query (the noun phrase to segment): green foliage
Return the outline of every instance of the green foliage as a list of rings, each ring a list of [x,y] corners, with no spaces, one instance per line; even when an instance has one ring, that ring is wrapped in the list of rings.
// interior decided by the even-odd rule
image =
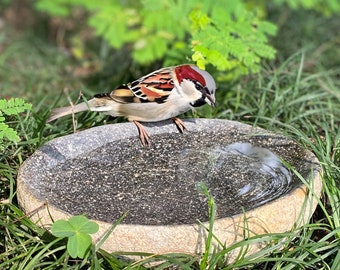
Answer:
[[[242,0],[212,1],[183,0],[179,1],[171,0],[144,0],[139,2],[111,0],[98,0],[94,3],[89,0],[39,0],[35,3],[37,9],[48,13],[54,16],[66,16],[71,13],[72,7],[80,6],[91,12],[87,22],[95,31],[97,35],[103,37],[112,48],[120,49],[127,44],[132,44],[132,56],[135,61],[142,64],[146,64],[163,58],[166,64],[175,64],[186,62],[189,57],[203,69],[207,64],[212,64],[219,70],[226,70],[241,74],[258,71],[260,59],[270,59],[274,57],[275,51],[268,43],[268,36],[275,34],[276,28],[273,24],[261,20],[254,9],[249,10]],[[174,50],[177,54],[174,58]]]
[[[70,14],[70,9],[69,5],[68,5],[70,1],[66,0],[59,0],[51,1],[41,0],[36,2],[36,8],[39,10],[45,11],[49,13],[50,15],[55,16],[66,16]]]
[[[6,119],[5,116],[9,116],[13,115],[15,116],[31,108],[31,104],[25,103],[24,99],[18,98],[12,98],[8,100],[2,99],[0,99],[0,148],[1,150],[4,146],[4,138],[5,138],[13,142],[19,142],[20,140],[19,135],[18,137],[17,132],[6,123]]]
[[[78,258],[84,258],[92,243],[92,240],[90,234],[96,233],[98,231],[99,227],[97,223],[88,220],[85,216],[80,215],[71,217],[68,221],[63,220],[59,220],[53,223],[51,230],[53,235],[57,237],[67,237],[68,239],[67,246],[67,250],[72,258],[80,257]]]
[[[190,14],[192,33],[192,48],[194,52],[192,58],[201,68],[208,64],[212,64],[220,70],[236,70],[237,73],[245,74],[251,71],[256,73],[259,69],[260,60],[267,58],[272,59],[275,55],[275,51],[268,43],[267,35],[275,35],[276,28],[273,24],[259,19],[254,12],[249,12],[241,1],[229,1],[227,7],[223,1],[215,1],[213,5],[206,7],[205,11],[203,6],[198,9],[192,11]]]

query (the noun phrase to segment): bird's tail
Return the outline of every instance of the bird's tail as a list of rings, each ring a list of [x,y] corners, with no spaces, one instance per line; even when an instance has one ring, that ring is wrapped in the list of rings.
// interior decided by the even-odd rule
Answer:
[[[52,109],[50,117],[47,120],[47,122],[50,122],[55,120],[61,117],[72,114],[80,112],[89,110],[89,105],[84,102],[81,103],[73,106],[71,106],[58,108]]]

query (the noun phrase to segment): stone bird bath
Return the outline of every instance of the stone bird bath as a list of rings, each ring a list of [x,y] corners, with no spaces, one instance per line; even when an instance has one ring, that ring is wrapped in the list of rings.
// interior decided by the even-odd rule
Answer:
[[[286,232],[294,226],[308,221],[317,204],[316,196],[320,196],[322,186],[320,176],[321,168],[315,156],[298,145],[294,141],[258,128],[227,120],[189,119],[184,121],[187,128],[183,135],[179,134],[174,124],[169,121],[144,125],[151,136],[152,142],[150,149],[141,147],[136,127],[131,123],[107,125],[93,128],[74,134],[55,139],[44,145],[25,161],[19,172],[17,194],[20,205],[28,213],[37,209],[30,218],[48,228],[51,223],[50,213],[54,220],[65,219],[73,215],[83,214],[100,224],[100,229],[93,239],[98,239],[122,214],[128,211],[126,218],[116,228],[102,247],[108,252],[119,251],[135,251],[156,253],[177,252],[199,253],[204,251],[204,245],[207,232],[198,221],[208,225],[208,213],[207,198],[199,189],[204,183],[217,204],[217,218],[214,224],[214,234],[223,243],[229,245],[243,239],[244,235]],[[280,160],[288,163],[306,180],[305,184],[290,170]],[[40,207],[47,203],[48,207]]]

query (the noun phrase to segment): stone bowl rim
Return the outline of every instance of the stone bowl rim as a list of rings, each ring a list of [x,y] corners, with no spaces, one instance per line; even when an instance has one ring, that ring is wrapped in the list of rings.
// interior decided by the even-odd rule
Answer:
[[[266,208],[267,204],[257,207],[245,213],[241,213],[230,217],[223,217],[215,220],[215,229],[216,235],[224,235],[226,230],[232,231],[231,236],[233,242],[240,238],[239,231],[234,229],[244,223],[244,216],[259,220],[254,225],[264,232],[269,231],[275,231],[282,232],[291,229],[295,222],[295,219],[285,226],[278,226],[278,229],[267,229],[268,215],[262,216],[258,213]],[[163,229],[166,228],[174,233],[180,230],[186,233],[191,233],[193,227],[195,232],[191,240],[195,242],[199,225],[195,224],[165,225],[149,225],[127,224],[120,224],[118,230],[112,234],[113,238],[126,234],[130,230],[134,231],[139,230],[145,230],[144,235],[152,234],[156,233],[156,235],[162,234]],[[319,166],[314,175],[315,194],[311,194],[306,186],[301,181],[301,186],[274,200],[268,203],[278,206],[283,201],[287,201],[287,197],[293,197],[300,203],[306,200],[310,201],[311,205],[311,209],[315,209],[317,203],[314,196],[320,196],[322,187],[321,178],[321,167]],[[138,136],[137,128],[131,123],[121,123],[96,127],[73,134],[53,139],[53,143],[59,144],[71,136],[87,136],[92,132],[99,134],[102,129],[109,129],[121,127],[130,131],[126,134],[128,138]],[[18,198],[19,202],[28,212],[35,209],[37,205],[46,203],[38,198],[23,199],[23,193],[30,192],[25,186],[23,176],[26,166],[30,163],[25,161],[21,167],[18,174],[18,188],[21,188],[21,193],[18,189]],[[210,119],[188,119],[184,120],[185,124],[190,126],[189,130],[184,132],[200,131],[201,127],[196,125],[198,122],[205,123],[213,121],[217,121],[224,124],[230,124],[245,127],[251,130],[259,130],[268,134],[275,134],[266,130],[237,122],[228,120]],[[50,205],[47,209],[39,211],[33,216],[33,219],[43,225],[49,224],[49,216],[43,215],[43,211],[52,213],[54,217],[66,219],[72,215]],[[151,136],[164,133],[178,133],[174,125],[168,121],[164,121],[160,123],[146,123],[145,125]],[[113,245],[111,241],[104,245],[104,249],[111,251],[123,250],[138,251],[138,246],[142,248],[145,243],[150,241],[150,236],[148,239],[141,244],[137,245],[137,249],[132,245],[129,246]],[[102,221],[95,220],[101,227],[100,231],[96,234],[95,239],[97,239],[112,225]],[[63,149],[66,158],[72,158],[82,152],[72,149]],[[310,218],[312,212],[306,213],[297,213],[298,211],[294,215],[300,217],[301,224]],[[170,252],[162,244],[159,248],[156,244],[154,249],[147,252]],[[104,138],[100,141],[106,143],[122,139],[120,135],[116,137]],[[178,251],[189,252],[200,252],[196,243],[194,250],[191,246],[189,249],[182,248]],[[313,153],[309,152],[309,154],[315,163],[320,164]],[[34,158],[35,154],[28,159],[30,160]],[[210,222],[203,222],[204,225]],[[34,207],[29,205],[33,203]],[[175,241],[174,244],[179,241]]]

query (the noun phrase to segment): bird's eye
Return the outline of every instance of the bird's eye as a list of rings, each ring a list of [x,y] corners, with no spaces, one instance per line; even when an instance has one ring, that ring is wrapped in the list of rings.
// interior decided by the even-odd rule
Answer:
[[[194,84],[196,89],[200,91],[204,88],[198,81],[193,81]]]

